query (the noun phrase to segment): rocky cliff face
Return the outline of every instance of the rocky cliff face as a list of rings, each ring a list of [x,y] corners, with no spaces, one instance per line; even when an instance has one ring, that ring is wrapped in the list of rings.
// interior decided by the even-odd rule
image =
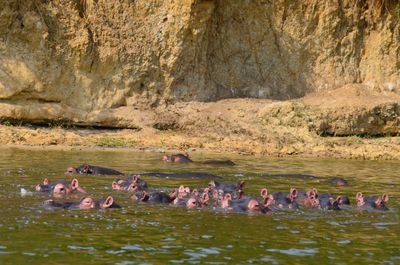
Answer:
[[[397,1],[385,0],[339,1],[237,0],[233,1],[215,0],[124,0],[120,1],[98,0],[0,0],[0,117],[34,120],[47,119],[63,119],[84,123],[98,122],[113,119],[112,112],[121,107],[142,109],[179,101],[212,101],[225,98],[240,97],[283,99],[297,98],[316,91],[329,91],[350,83],[361,83],[370,88],[380,90],[400,90],[400,5]]]

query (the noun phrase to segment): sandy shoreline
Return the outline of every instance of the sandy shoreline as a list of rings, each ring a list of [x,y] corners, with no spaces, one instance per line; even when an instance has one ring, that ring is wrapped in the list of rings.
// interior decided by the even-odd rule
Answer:
[[[0,121],[0,145],[28,148],[36,147],[69,150],[74,149],[115,148],[119,150],[148,150],[158,152],[199,152],[226,153],[280,157],[287,156],[341,158],[349,159],[400,160],[400,94],[392,92],[379,92],[354,85],[340,88],[328,93],[314,93],[300,99],[281,101],[254,99],[231,99],[212,102],[181,102],[165,106],[160,106],[150,109],[136,109],[122,107],[106,113],[93,115],[98,120],[84,128],[77,126],[56,122],[43,125],[34,124],[34,118],[31,124],[14,124],[3,117]],[[90,125],[100,125],[108,129],[94,128]]]
[[[202,137],[198,136],[194,137],[181,132],[160,132],[153,130],[134,131],[130,130],[105,131],[99,130],[84,130],[55,128],[34,128],[11,126],[0,126],[0,132],[2,136],[0,140],[1,148],[11,148],[55,150],[78,150],[127,151],[146,151],[164,153],[186,152],[190,153],[197,152],[262,156],[283,157],[289,156],[302,157],[314,157],[375,160],[400,160],[400,137],[388,137],[369,139],[354,137],[320,137],[316,140],[305,143],[294,142],[281,147],[280,142],[260,143],[260,139],[240,139],[240,137],[229,137],[211,138],[206,135]]]

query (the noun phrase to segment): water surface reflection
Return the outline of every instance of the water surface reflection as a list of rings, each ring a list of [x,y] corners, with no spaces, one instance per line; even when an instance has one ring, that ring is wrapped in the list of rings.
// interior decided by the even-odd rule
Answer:
[[[239,164],[234,167],[224,167],[206,166],[199,163],[180,165],[162,163],[158,160],[163,154],[125,151],[65,151],[2,149],[0,156],[0,264],[21,264],[27,261],[33,264],[72,264],[162,264],[166,263],[191,264],[238,264],[257,263],[284,264],[326,263],[335,264],[396,264],[400,263],[399,248],[399,185],[398,170],[400,163],[396,161],[360,161],[289,158],[285,159],[192,154],[193,161],[201,161],[212,158],[230,158]],[[49,210],[41,207],[41,202],[49,198],[45,195],[20,195],[20,187],[32,192],[34,185],[46,178],[53,179],[66,178],[63,174],[66,166],[89,163],[112,167],[123,172],[207,172],[222,176],[226,180],[245,180],[248,193],[258,194],[259,189],[266,186],[271,190],[288,190],[290,186],[302,189],[314,187],[321,191],[347,195],[353,199],[356,191],[361,190],[366,194],[380,194],[385,192],[390,195],[389,212],[374,212],[350,210],[336,211],[317,211],[309,209],[265,215],[228,214],[209,210],[188,210],[162,205],[151,205],[129,202],[127,193],[113,192],[109,186],[114,177],[80,177],[80,184],[95,197],[102,197],[111,193],[123,208],[104,211]],[[325,178],[336,176],[344,177],[354,185],[348,187],[334,187],[330,184],[316,179],[273,178],[263,176],[275,173],[297,173],[315,175]],[[207,185],[208,179],[173,179],[145,178],[153,187],[173,187],[182,184],[198,187]]]

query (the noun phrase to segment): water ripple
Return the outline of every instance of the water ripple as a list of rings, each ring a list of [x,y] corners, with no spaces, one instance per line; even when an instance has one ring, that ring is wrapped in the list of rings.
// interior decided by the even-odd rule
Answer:
[[[266,249],[270,252],[276,252],[292,256],[313,256],[320,251],[319,250],[318,248],[305,248],[303,249],[291,248],[289,249]]]

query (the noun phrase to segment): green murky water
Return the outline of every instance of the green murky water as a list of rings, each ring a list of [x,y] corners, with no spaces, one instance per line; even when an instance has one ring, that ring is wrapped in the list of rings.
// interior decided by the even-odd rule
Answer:
[[[41,151],[10,149],[1,149],[0,157],[0,264],[110,264],[278,264],[400,264],[399,186],[400,162],[360,161],[310,159],[275,159],[238,156],[226,157],[193,154],[192,159],[199,161],[211,158],[230,158],[239,164],[234,167],[205,166],[200,164],[181,165],[161,163],[158,159],[163,155],[158,153],[139,153],[124,151]],[[385,192],[390,195],[389,212],[373,212],[353,210],[325,211],[305,209],[289,212],[281,212],[270,215],[256,215],[217,213],[210,210],[189,210],[172,207],[129,202],[127,193],[113,192],[109,186],[114,177],[80,176],[80,183],[89,193],[98,198],[111,194],[123,208],[104,211],[49,210],[41,207],[41,202],[49,198],[44,195],[21,196],[20,187],[32,190],[43,178],[56,179],[70,179],[62,174],[68,165],[77,165],[88,163],[112,167],[123,172],[181,172],[190,171],[207,172],[223,176],[225,180],[245,179],[247,193],[258,194],[259,189],[266,186],[273,191],[287,191],[291,186],[301,189],[316,187],[319,191],[348,195],[353,199],[357,190],[373,195]],[[353,183],[350,187],[335,187],[327,183],[311,180],[261,177],[260,173],[299,173],[323,176],[342,176]],[[205,186],[209,180],[201,179],[169,179],[147,178],[149,185],[156,187],[174,187],[181,184],[197,187]]]

